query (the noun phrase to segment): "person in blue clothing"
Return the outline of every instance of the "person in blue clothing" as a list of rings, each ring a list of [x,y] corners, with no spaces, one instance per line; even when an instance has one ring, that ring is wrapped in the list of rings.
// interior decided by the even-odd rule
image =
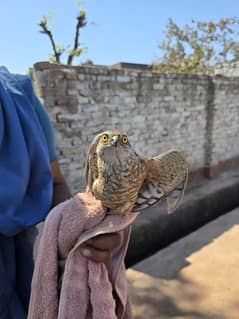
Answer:
[[[59,167],[53,131],[48,115],[40,101],[35,95],[30,78],[24,75],[12,74],[4,67],[0,67],[0,319],[26,319],[30,293],[31,279],[33,268],[32,249],[27,236],[27,230],[45,219],[51,208],[72,196]],[[121,233],[115,234],[102,235],[88,241],[82,249],[82,254],[98,262],[104,262],[110,259],[112,251],[121,243]]]

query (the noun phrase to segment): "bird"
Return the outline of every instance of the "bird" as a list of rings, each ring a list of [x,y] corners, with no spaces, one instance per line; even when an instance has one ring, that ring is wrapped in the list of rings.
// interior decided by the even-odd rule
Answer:
[[[157,156],[151,158],[147,158],[138,154],[132,146],[127,135],[117,130],[110,130],[99,133],[95,136],[89,147],[85,163],[85,177],[88,188],[96,199],[100,200],[109,214],[116,214],[123,215],[133,211],[140,211],[158,205],[163,199],[167,199],[168,213],[174,212],[178,206],[184,194],[188,178],[188,165],[184,154],[180,149],[174,148],[168,150]]]

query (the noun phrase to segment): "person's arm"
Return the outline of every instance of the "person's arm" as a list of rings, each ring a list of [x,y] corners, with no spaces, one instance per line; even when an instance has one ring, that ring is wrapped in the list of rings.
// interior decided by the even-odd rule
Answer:
[[[53,207],[64,201],[68,199],[72,196],[69,188],[65,179],[62,174],[57,160],[53,160],[51,163],[51,167],[53,179],[53,194],[52,205]]]

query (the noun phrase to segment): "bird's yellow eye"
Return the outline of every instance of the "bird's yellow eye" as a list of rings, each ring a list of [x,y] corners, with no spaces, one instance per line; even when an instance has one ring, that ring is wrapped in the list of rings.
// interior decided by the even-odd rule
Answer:
[[[127,144],[128,143],[128,139],[126,135],[123,135],[121,139],[124,144]]]
[[[105,143],[109,140],[109,138],[108,134],[103,134],[101,138],[102,142]]]

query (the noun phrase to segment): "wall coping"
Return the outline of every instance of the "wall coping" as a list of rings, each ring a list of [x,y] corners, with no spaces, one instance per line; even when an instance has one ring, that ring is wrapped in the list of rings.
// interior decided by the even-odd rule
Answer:
[[[148,77],[153,76],[162,77],[170,79],[176,79],[180,77],[184,79],[203,79],[201,80],[228,78],[222,75],[218,75],[212,76],[205,74],[177,73],[153,71],[150,66],[146,64],[132,63],[122,62],[111,65],[82,64],[70,66],[65,64],[55,64],[48,61],[39,61],[34,64],[32,68],[36,71],[55,70],[60,70],[64,71],[68,70],[83,71],[91,73],[97,72],[97,75],[100,69],[103,73],[107,73],[112,71],[122,75],[133,74],[139,74],[142,76],[146,76]],[[233,80],[236,78],[232,76]]]

